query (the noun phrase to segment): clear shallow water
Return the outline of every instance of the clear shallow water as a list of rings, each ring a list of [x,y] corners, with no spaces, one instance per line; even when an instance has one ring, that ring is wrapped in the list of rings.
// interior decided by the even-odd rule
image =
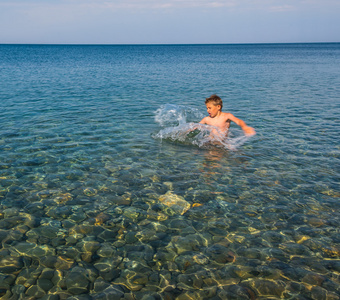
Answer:
[[[0,294],[5,298],[33,297],[40,298],[52,295],[58,299],[85,296],[90,299],[118,298],[195,299],[339,299],[339,172],[340,44],[282,44],[276,45],[115,46],[56,46],[0,45],[0,241]],[[205,115],[204,99],[215,92],[224,100],[224,109],[244,120],[258,132],[256,136],[246,139],[234,123],[223,147],[210,146],[199,133],[183,137],[183,131]]]

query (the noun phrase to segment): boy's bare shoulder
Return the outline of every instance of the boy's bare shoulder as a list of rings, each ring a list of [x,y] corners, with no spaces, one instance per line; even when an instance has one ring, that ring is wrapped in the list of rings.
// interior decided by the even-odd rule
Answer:
[[[224,112],[223,112],[221,114],[223,118],[228,119],[235,117],[230,113]]]
[[[204,117],[200,122],[200,123],[205,124],[207,124],[207,122],[209,119],[209,117]]]

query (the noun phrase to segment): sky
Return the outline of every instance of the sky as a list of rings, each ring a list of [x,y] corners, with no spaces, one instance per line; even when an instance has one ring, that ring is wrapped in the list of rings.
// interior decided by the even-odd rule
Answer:
[[[327,42],[340,42],[340,0],[182,0],[0,0],[0,44],[22,43],[39,44],[205,44],[264,43]]]

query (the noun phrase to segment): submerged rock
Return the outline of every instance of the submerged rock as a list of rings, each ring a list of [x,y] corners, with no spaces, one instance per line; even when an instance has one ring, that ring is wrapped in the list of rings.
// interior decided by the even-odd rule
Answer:
[[[250,300],[255,299],[255,294],[251,290],[236,284],[232,284],[225,287],[220,291],[218,292],[218,296],[222,299],[242,299],[246,300],[248,299]]]
[[[225,264],[223,263],[233,262],[235,259],[235,255],[227,248],[219,244],[214,244],[206,249],[205,254],[212,260],[218,263]]]
[[[256,295],[260,297],[282,297],[286,287],[285,283],[282,281],[276,281],[260,279],[254,279],[256,280],[249,279],[251,280],[244,281],[241,285],[246,287],[255,292]]]
[[[85,269],[80,267],[76,267],[71,270],[71,272],[66,276],[65,280],[67,291],[71,293],[76,295],[88,292],[88,288],[90,282],[87,276],[86,277],[87,273]]]
[[[174,236],[171,241],[171,242],[167,247],[170,251],[174,251],[178,254],[180,254],[189,251],[198,251],[202,244],[201,238],[198,236],[193,235],[189,235],[184,237],[178,236]]]
[[[92,295],[92,299],[98,300],[107,299],[115,299],[113,300],[123,299],[124,295],[124,291],[121,286],[117,285],[108,285],[107,287],[100,292],[96,293]]]
[[[35,298],[33,299],[39,298],[37,299],[41,298],[46,295],[46,293],[42,288],[37,285],[31,285],[27,290],[25,294],[28,296],[33,297]]]
[[[24,265],[22,260],[21,257],[5,257],[0,260],[0,273],[9,274],[14,273],[20,270]]]
[[[190,209],[190,204],[182,197],[175,194],[171,191],[168,191],[167,193],[159,197],[159,201],[165,205],[169,207],[177,214],[183,215],[184,213]]]
[[[91,187],[87,187],[89,188],[85,188],[83,191],[84,195],[89,196],[87,197],[91,197],[97,195],[97,190]]]
[[[121,262],[122,261],[122,257],[116,256],[112,257],[104,257],[100,259],[95,263],[94,264],[95,269],[98,270],[100,276],[105,280],[110,281],[116,278],[120,275],[120,271],[117,267]]]
[[[47,245],[38,245],[34,243],[21,242],[14,246],[13,245],[13,250],[19,254],[33,258],[39,258],[49,256],[54,256],[55,254],[55,249]]]

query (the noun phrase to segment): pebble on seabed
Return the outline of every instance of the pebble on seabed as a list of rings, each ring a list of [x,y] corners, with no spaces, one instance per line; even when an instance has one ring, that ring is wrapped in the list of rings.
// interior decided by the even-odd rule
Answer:
[[[159,201],[165,205],[168,206],[177,214],[183,215],[184,213],[190,209],[190,204],[182,197],[175,194],[171,191],[168,191],[167,193],[159,197]]]

